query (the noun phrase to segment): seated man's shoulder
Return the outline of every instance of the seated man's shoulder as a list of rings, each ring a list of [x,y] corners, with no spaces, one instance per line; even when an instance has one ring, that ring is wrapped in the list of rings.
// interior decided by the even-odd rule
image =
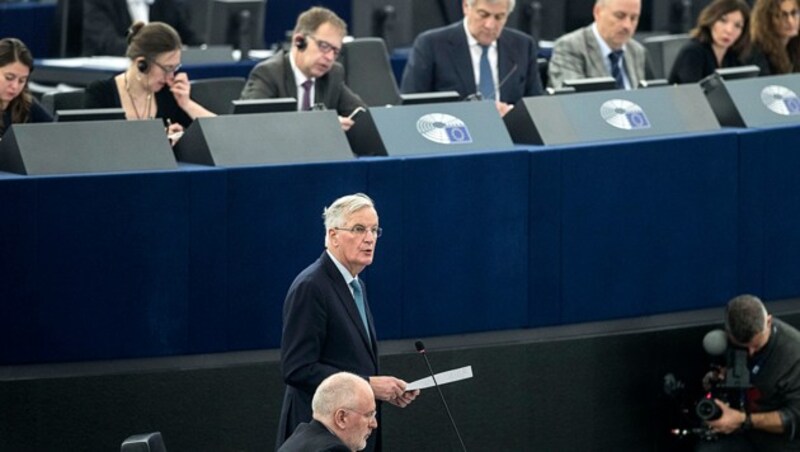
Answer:
[[[554,46],[573,44],[574,43],[583,40],[588,27],[582,27],[577,29],[563,35],[556,39],[554,43]]]

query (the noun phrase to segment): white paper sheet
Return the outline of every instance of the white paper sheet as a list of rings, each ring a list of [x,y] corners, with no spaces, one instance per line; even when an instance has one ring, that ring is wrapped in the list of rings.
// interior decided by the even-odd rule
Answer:
[[[455,369],[435,374],[436,380],[439,386],[445,385],[451,383],[468,379],[473,377],[472,368],[471,366],[466,366],[464,367]],[[434,386],[433,377],[427,377],[407,384],[406,391],[429,388]]]

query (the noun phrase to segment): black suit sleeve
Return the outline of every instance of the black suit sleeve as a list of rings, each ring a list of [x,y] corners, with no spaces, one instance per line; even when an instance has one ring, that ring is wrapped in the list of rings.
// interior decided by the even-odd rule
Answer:
[[[434,91],[434,74],[433,51],[427,35],[422,34],[415,41],[403,73],[401,84],[401,93],[417,93]]]
[[[130,24],[124,25],[130,21],[127,9],[121,11],[116,7],[116,3],[108,0],[84,0],[83,29],[83,54],[88,56],[99,55],[115,55],[120,56],[125,54],[127,48],[126,37],[127,28]],[[123,2],[124,8],[128,6]],[[124,17],[120,17],[121,12]]]
[[[528,56],[527,60],[528,62],[527,70],[525,75],[526,79],[526,83],[524,96],[535,96],[543,94],[543,88],[538,66],[538,49],[536,44],[531,38],[530,42]]]
[[[322,362],[323,348],[330,345],[327,340],[329,316],[326,297],[319,285],[309,280],[295,282],[287,295],[285,304],[281,351],[282,371],[285,383],[298,388],[309,394],[313,394],[317,386],[327,377],[342,370]],[[332,344],[340,346],[343,344]]]

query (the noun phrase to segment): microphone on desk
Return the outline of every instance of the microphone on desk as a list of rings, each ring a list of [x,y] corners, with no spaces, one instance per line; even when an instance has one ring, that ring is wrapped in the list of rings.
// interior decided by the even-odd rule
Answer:
[[[499,94],[502,87],[505,84],[518,68],[518,65],[515,63],[514,65],[508,73],[498,84],[496,91]],[[480,101],[484,100],[481,92],[477,91],[465,97],[464,101]]]
[[[438,392],[452,426],[457,436],[463,451],[466,452],[466,448],[457,426],[447,404],[446,400],[439,386],[427,356],[424,345],[422,341],[416,341],[415,344],[416,349],[423,357],[433,381],[434,385]]]

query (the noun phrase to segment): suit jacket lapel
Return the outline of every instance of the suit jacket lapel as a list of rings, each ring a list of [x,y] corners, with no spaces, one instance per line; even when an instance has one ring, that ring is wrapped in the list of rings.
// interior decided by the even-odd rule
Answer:
[[[456,73],[461,81],[462,85],[466,87],[466,92],[471,93],[476,92],[477,88],[472,64],[472,60],[466,36],[461,22],[457,22],[451,29],[449,40],[450,49],[449,50],[450,63]]]
[[[503,33],[497,41],[498,55],[498,84],[502,83],[499,95],[500,99],[515,97],[508,93],[514,88],[513,84],[510,80],[514,76],[508,77],[512,70],[517,72],[526,68],[513,67],[517,64],[517,53],[507,40],[503,39]]]
[[[334,290],[341,304],[346,311],[356,331],[358,331],[363,343],[369,352],[373,362],[377,365],[377,357],[373,343],[367,336],[364,326],[352,295],[336,265],[330,258],[326,252],[323,252],[323,260],[325,263],[326,272],[332,281]],[[371,338],[375,338],[374,328],[368,306],[366,294],[363,290],[362,284],[362,291],[364,294],[364,299],[368,322],[370,329]]]
[[[283,63],[284,85],[286,93],[286,97],[294,97],[296,100],[298,95],[297,91],[297,87],[294,75],[291,64],[289,60],[291,56],[290,52],[285,52],[283,58]]]
[[[589,77],[610,76],[603,60],[603,56],[600,49],[594,34],[590,26],[585,28],[583,34],[588,56],[588,62],[591,67],[589,71],[587,71]]]

